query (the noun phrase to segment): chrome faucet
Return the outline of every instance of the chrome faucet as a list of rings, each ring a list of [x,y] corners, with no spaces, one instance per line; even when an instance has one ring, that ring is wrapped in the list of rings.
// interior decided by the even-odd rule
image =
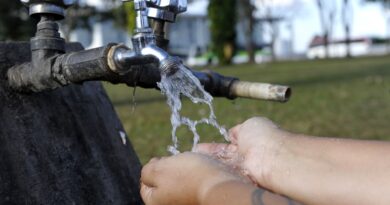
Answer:
[[[165,50],[157,45],[156,36],[149,24],[149,18],[159,19],[160,23],[166,21],[173,22],[175,19],[177,14],[186,10],[186,0],[175,1],[169,0],[147,0],[134,0],[134,6],[136,13],[136,23],[135,34],[132,38],[133,51],[121,49],[114,53],[113,59],[115,59],[117,63],[114,69],[117,70],[125,70],[130,65],[134,64],[134,60],[143,58],[151,60],[153,57],[159,62],[159,69],[162,74],[172,74],[176,72],[181,63],[180,59],[169,55]],[[165,36],[159,36],[163,38]]]

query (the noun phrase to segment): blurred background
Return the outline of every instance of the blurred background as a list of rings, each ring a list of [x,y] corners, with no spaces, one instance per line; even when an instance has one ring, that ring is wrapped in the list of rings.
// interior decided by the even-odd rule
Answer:
[[[196,69],[212,69],[225,75],[236,76],[242,80],[274,83],[290,85],[293,89],[293,96],[290,102],[283,104],[240,99],[229,101],[225,99],[216,99],[214,105],[219,122],[228,128],[254,116],[266,116],[290,131],[314,135],[389,140],[390,134],[390,1],[360,0],[189,0],[187,12],[179,16],[176,23],[168,25],[166,33],[170,41],[169,52],[182,58],[186,64]],[[143,162],[154,156],[167,154],[166,149],[171,142],[170,135],[170,111],[162,94],[158,91],[128,88],[123,86],[105,84],[108,93],[138,154]],[[113,0],[80,0],[76,6],[67,10],[67,19],[61,22],[61,35],[69,41],[79,42],[86,48],[99,47],[111,42],[121,42],[131,47],[130,39],[134,28],[135,17],[132,4]],[[0,0],[0,41],[26,41],[34,35],[35,22],[28,17],[26,10],[19,1]],[[183,115],[198,118],[208,115],[208,108],[184,101]],[[219,142],[224,141],[217,131],[207,126],[200,126],[201,142]],[[189,150],[193,135],[184,128],[178,132],[181,144],[181,150]]]

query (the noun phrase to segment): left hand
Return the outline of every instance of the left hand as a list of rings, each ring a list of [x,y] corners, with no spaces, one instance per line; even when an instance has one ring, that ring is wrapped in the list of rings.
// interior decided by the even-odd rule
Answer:
[[[153,159],[142,169],[141,184],[141,195],[146,205],[199,205],[213,187],[222,183],[234,181],[241,181],[241,179],[230,172],[223,164],[204,155],[192,153],[185,153],[180,155],[159,159]]]

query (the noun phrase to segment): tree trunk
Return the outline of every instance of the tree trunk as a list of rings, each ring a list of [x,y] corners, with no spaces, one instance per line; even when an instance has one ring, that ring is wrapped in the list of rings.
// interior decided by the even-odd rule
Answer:
[[[351,29],[351,20],[352,20],[349,15],[353,14],[350,5],[350,1],[348,0],[344,0],[343,5],[343,15],[342,13],[344,26],[345,34],[346,58],[350,58],[352,57],[351,52],[351,37],[350,33]]]
[[[328,25],[326,22],[325,11],[326,13],[323,3],[325,3],[321,0],[317,0],[317,6],[319,14],[321,25],[323,33],[322,37],[323,37],[324,48],[325,58],[329,58],[329,32]]]
[[[351,50],[351,42],[350,31],[350,27],[349,25],[345,25],[346,41],[346,56],[347,58],[351,58],[352,57]]]
[[[271,61],[274,62],[278,60],[277,58],[276,49],[276,42],[278,34],[278,31],[276,27],[275,22],[271,19],[270,19],[271,35],[271,43],[270,47],[271,49]],[[273,17],[269,17],[271,18]]]
[[[82,85],[73,85],[52,91],[25,94],[12,91],[8,86],[5,76],[8,68],[15,65],[30,61],[30,45],[26,43],[0,43],[0,154],[1,158],[0,175],[0,204],[37,204],[41,205],[62,204],[99,204],[141,205],[142,201],[139,195],[139,182],[141,166],[129,140],[123,142],[124,130],[100,82],[89,82]],[[71,44],[67,50],[82,50],[79,44]]]
[[[255,43],[253,37],[255,20],[253,16],[255,9],[250,0],[243,0],[242,3],[243,8],[244,12],[244,20],[247,22],[246,27],[246,49],[248,53],[248,59],[249,63],[255,63]]]
[[[324,35],[324,44],[325,54],[325,58],[330,58],[330,54],[329,41],[329,36],[328,32],[325,32]]]

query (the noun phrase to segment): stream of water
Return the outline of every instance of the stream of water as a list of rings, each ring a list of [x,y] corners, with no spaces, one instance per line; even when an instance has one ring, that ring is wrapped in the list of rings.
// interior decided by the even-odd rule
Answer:
[[[214,98],[209,93],[205,91],[199,80],[195,77],[189,69],[188,70],[183,64],[176,73],[172,75],[163,75],[161,81],[158,85],[162,92],[167,98],[167,102],[172,112],[171,116],[172,132],[171,134],[173,143],[168,149],[170,153],[175,155],[180,153],[179,148],[179,142],[176,133],[177,129],[182,125],[187,126],[189,130],[193,133],[193,150],[200,141],[200,137],[197,131],[197,125],[202,124],[207,124],[217,128],[222,136],[227,140],[227,133],[226,129],[218,124],[212,104]],[[184,96],[190,99],[194,104],[204,104],[208,105],[210,112],[208,117],[197,120],[193,120],[189,118],[181,116],[180,112],[182,108],[181,96]]]

